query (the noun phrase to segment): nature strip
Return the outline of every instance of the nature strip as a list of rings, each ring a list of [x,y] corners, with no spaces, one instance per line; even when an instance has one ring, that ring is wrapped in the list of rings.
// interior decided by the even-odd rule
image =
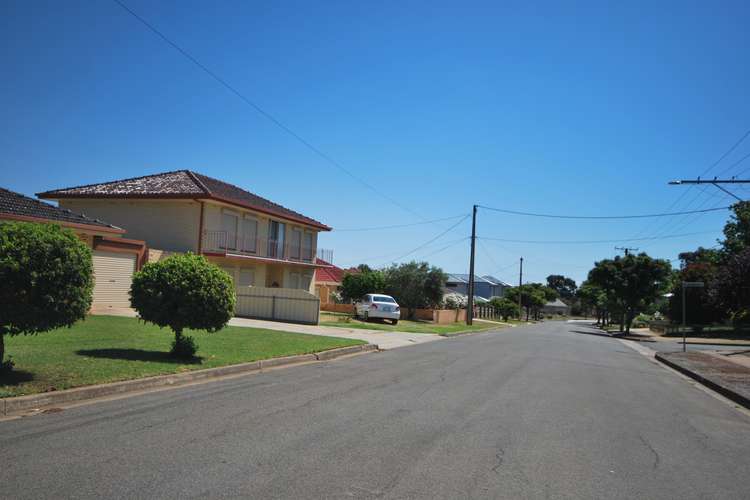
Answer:
[[[176,374],[170,374],[76,388],[59,391],[0,399],[0,416],[8,416],[24,411],[42,409],[56,405],[84,401],[92,399],[163,387],[177,387],[198,381],[215,379],[224,376],[262,371],[265,369],[318,361],[325,361],[348,355],[379,350],[375,344],[364,344],[323,351],[313,354],[307,354],[262,360]]]

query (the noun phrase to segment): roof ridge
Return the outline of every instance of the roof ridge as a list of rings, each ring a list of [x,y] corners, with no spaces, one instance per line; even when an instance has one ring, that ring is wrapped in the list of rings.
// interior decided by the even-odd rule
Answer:
[[[198,178],[198,175],[204,175],[190,170],[185,170],[188,176],[196,183],[199,188],[203,190],[205,194],[209,195],[213,194],[209,188]],[[208,176],[203,176],[206,177]]]
[[[57,189],[35,193],[37,196],[46,195],[63,191],[97,186],[101,186],[115,184],[153,177],[154,177],[182,172],[187,173],[191,171],[184,169],[176,170],[145,175],[122,179],[118,179],[111,181],[93,183],[67,187],[59,189]]]

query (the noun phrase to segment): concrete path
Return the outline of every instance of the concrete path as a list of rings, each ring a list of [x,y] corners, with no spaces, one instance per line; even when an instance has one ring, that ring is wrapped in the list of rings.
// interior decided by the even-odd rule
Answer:
[[[362,340],[377,345],[382,350],[386,350],[434,341],[443,340],[444,337],[433,334],[421,334],[373,330],[307,325],[241,318],[234,317],[230,320],[229,324],[234,326],[260,328],[300,333],[313,335],[328,336]],[[138,316],[133,309],[118,309],[108,311],[102,314],[133,317]]]
[[[619,341],[591,334],[585,325],[551,322],[503,330],[499,333],[478,333],[375,354],[309,365],[91,405],[0,423],[0,496],[13,499],[174,498],[593,499],[747,499],[750,488],[750,418]]]
[[[369,343],[378,345],[380,349],[385,350],[440,340],[444,340],[444,337],[434,334],[424,334],[388,331],[370,330],[324,326],[306,325],[240,318],[234,318],[229,321],[230,325],[286,331],[315,335],[328,336],[363,340]]]

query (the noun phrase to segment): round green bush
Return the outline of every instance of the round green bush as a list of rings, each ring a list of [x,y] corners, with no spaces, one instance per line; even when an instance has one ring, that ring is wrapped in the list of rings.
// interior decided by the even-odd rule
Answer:
[[[93,286],[93,275],[91,250],[71,231],[52,224],[42,224],[19,222],[0,223],[0,366],[5,369],[12,367],[12,361],[4,362],[4,335],[34,334],[70,325],[85,317],[91,305]]]
[[[176,356],[184,357],[189,346],[193,346],[193,354],[197,348],[191,339],[187,345],[181,334],[185,328],[214,332],[223,328],[232,316],[236,299],[233,282],[229,275],[217,266],[207,261],[203,256],[188,253],[173,255],[160,262],[146,264],[143,269],[134,275],[130,293],[132,306],[138,313],[141,319],[162,327],[169,327],[176,334],[172,352]]]

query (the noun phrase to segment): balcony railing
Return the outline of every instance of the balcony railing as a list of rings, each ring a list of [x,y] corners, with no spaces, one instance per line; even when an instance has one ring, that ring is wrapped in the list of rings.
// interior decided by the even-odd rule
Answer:
[[[204,230],[202,237],[202,251],[210,253],[248,255],[287,261],[313,263],[315,255],[330,264],[333,257],[333,251],[328,249],[319,249],[315,253],[315,249],[267,238],[250,238],[240,235],[233,234],[226,231],[212,231]]]

